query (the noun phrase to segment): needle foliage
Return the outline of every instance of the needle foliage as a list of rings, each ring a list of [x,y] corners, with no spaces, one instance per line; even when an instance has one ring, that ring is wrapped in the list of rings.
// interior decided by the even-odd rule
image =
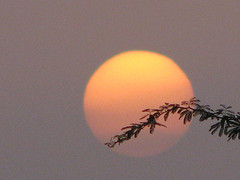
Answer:
[[[227,136],[228,140],[235,140],[236,138],[240,139],[240,112],[235,113],[231,109],[232,107],[221,104],[219,108],[215,110],[211,109],[209,105],[201,105],[199,100],[194,97],[188,101],[184,101],[180,104],[174,104],[166,103],[158,108],[156,109],[145,109],[141,111],[146,114],[140,118],[140,123],[133,123],[128,126],[122,128],[122,134],[116,135],[111,138],[109,142],[105,143],[109,148],[113,148],[116,144],[120,144],[132,138],[137,138],[138,136],[144,128],[148,128],[151,135],[157,126],[164,128],[168,128],[163,124],[158,122],[161,116],[163,121],[167,121],[171,114],[179,114],[179,120],[182,120],[184,124],[191,122],[192,118],[198,116],[200,122],[210,120],[214,122],[214,123],[209,130],[212,134],[217,133],[220,137],[223,135]]]

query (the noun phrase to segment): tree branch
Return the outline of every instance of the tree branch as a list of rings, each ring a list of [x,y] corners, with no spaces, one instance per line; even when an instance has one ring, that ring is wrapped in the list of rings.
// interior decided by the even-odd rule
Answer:
[[[194,97],[188,101],[184,101],[180,104],[172,104],[166,103],[157,109],[146,109],[141,111],[146,113],[148,113],[139,119],[141,120],[145,120],[139,123],[133,123],[128,126],[122,128],[121,130],[126,130],[122,134],[113,136],[109,142],[105,143],[109,148],[113,148],[116,144],[120,144],[132,138],[136,138],[144,128],[148,127],[151,135],[156,127],[157,126],[168,128],[163,124],[157,122],[162,115],[165,122],[167,120],[170,114],[175,114],[175,113],[179,114],[179,119],[182,119],[184,124],[185,124],[191,121],[194,116],[199,116],[199,122],[205,121],[210,119],[215,120],[215,124],[212,125],[209,130],[213,134],[217,132],[220,137],[224,135],[228,137],[228,141],[231,140],[235,140],[237,136],[240,140],[240,112],[234,113],[236,112],[231,111],[231,106],[220,105],[221,108],[215,110],[211,109],[209,105],[199,105],[200,101]]]

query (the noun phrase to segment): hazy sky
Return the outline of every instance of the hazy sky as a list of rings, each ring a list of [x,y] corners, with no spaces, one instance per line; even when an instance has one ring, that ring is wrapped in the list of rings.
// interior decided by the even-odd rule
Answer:
[[[240,110],[239,100],[240,84],[240,1],[234,0],[230,1],[220,0],[203,1],[197,0],[169,0],[163,1],[155,0],[127,0],[123,1],[91,0],[66,1],[62,0],[1,0],[0,5],[0,131],[0,180],[45,180],[112,179],[116,180],[129,179],[198,180],[207,179],[216,180],[229,179],[234,180],[240,177],[239,165],[240,161],[240,152],[239,141],[229,142],[224,138],[210,135],[208,131],[211,123],[205,123],[193,122],[186,136],[175,146],[167,152],[153,157],[140,159],[127,157],[111,152],[93,136],[85,121],[82,102],[86,84],[93,73],[105,60],[120,52],[135,49],[143,49],[165,54],[173,59],[181,67],[191,80],[195,94],[204,103],[210,104],[214,107],[222,103],[233,106],[235,110]]]

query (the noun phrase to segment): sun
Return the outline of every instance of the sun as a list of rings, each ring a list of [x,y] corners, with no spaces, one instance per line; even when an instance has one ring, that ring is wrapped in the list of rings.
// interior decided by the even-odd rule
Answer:
[[[153,52],[136,50],[121,53],[114,56],[101,65],[91,77],[86,87],[84,98],[84,111],[87,122],[91,130],[98,140],[103,143],[108,141],[113,136],[121,133],[121,128],[135,122],[139,122],[139,118],[143,116],[141,110],[148,108],[157,108],[166,102],[173,103],[179,103],[184,100],[188,100],[194,96],[192,87],[190,82],[186,75],[174,61],[163,55]],[[150,135],[147,130],[142,132],[137,138],[123,143],[119,146],[115,146],[112,150],[116,152],[130,156],[141,157],[156,155],[167,150],[179,141],[187,130],[189,125],[185,125],[179,120],[177,116],[171,116],[167,122],[160,122],[168,127],[167,128],[157,127],[154,133]]]

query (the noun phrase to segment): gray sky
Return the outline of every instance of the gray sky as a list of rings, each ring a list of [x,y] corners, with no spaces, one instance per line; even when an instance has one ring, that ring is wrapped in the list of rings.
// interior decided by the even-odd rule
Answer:
[[[192,83],[195,94],[203,102],[217,107],[221,103],[234,106],[234,110],[239,111],[240,73],[240,55],[239,51],[240,43],[240,2],[236,0],[230,1],[219,0],[205,1],[189,0],[173,1],[133,0],[129,1],[85,0],[74,1],[52,0],[31,1],[25,0],[1,0],[0,5],[0,101],[0,179],[7,180],[44,179],[48,180],[87,179],[146,179],[183,180],[190,179],[194,180],[211,179],[217,180],[226,179],[239,179],[240,175],[239,169],[240,153],[239,141],[229,142],[224,138],[210,135],[208,131],[211,123],[205,123],[193,122],[186,136],[175,146],[169,151],[154,157],[136,159],[124,156],[111,152],[92,135],[85,121],[82,102],[86,84],[93,73],[105,60],[116,54],[127,50],[142,49],[162,53],[172,58],[185,71]]]

